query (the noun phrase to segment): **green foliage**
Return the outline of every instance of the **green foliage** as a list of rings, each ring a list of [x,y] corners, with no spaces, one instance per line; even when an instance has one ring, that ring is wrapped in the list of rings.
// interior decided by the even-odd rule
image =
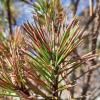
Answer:
[[[66,26],[66,22],[63,21],[59,22],[62,25],[56,28],[55,23],[57,25],[58,20],[54,20],[58,17],[59,13],[54,13],[57,12],[62,11],[62,7],[60,5],[60,0],[49,0],[51,1],[43,0],[38,0],[34,5],[35,14],[38,16],[39,20],[35,20],[34,26],[28,22],[21,26],[24,30],[24,34],[22,34],[22,32],[20,28],[16,29],[13,35],[6,38],[4,38],[4,41],[0,40],[0,86],[5,89],[13,91],[18,95],[28,100],[30,98],[37,99],[35,95],[37,95],[37,97],[41,97],[48,100],[61,100],[61,96],[60,94],[63,90],[67,90],[69,88],[69,84],[72,88],[73,83],[66,83],[66,80],[73,71],[74,70],[80,67],[84,63],[85,63],[87,59],[90,60],[93,56],[90,54],[85,55],[80,58],[73,60],[71,54],[77,47],[77,46],[81,44],[84,38],[83,33],[79,27],[77,18],[73,18],[71,22],[69,23],[67,27]],[[39,21],[43,19],[43,22]],[[50,28],[47,27],[50,25]],[[2,33],[1,36],[2,38]]]
[[[64,16],[64,11],[62,6],[60,2],[60,0],[47,0],[49,1],[45,0],[36,0],[38,1],[34,2],[33,7],[34,7],[33,16],[35,19],[36,21],[37,19],[37,22],[41,25],[47,25],[45,26],[51,25],[49,24],[53,22],[52,21],[56,23],[56,24],[62,21]]]

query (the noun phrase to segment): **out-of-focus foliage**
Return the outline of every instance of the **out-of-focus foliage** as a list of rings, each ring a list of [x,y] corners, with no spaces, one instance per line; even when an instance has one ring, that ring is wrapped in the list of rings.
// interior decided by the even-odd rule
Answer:
[[[33,6],[34,8],[33,15],[36,19],[37,21],[38,19],[39,24],[42,25],[49,25],[51,23],[53,22],[51,21],[56,22],[57,25],[61,20],[62,22],[64,15],[64,11],[62,6],[60,2],[62,1],[58,0],[47,0],[49,1],[45,0],[36,0],[38,1],[34,2]]]

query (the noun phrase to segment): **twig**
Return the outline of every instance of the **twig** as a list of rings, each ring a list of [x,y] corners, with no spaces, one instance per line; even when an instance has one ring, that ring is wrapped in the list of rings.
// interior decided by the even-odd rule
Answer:
[[[93,14],[93,7],[94,6],[93,2],[94,4],[93,0],[89,0],[90,6],[90,16],[94,15]]]
[[[9,28],[11,36],[12,34],[12,26],[11,17],[12,19],[11,15],[10,4],[10,0],[6,0],[7,12],[8,18]]]

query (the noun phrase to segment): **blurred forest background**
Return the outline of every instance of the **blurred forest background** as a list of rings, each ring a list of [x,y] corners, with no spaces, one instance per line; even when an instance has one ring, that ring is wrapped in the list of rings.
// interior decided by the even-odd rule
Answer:
[[[77,48],[72,54],[73,58],[76,59],[77,57],[81,58],[81,55],[90,51],[92,51],[92,54],[95,54],[100,52],[100,10],[100,0],[61,0],[61,3],[64,9],[64,10],[66,17],[66,22],[69,23],[71,19],[75,16],[78,18],[80,27],[83,28],[85,35],[87,35],[85,39],[84,38],[84,43]],[[69,79],[72,81],[73,81],[73,86],[76,86],[71,88],[70,87],[70,92],[66,91],[64,92],[67,92],[68,96],[71,95],[72,98],[75,98],[75,100],[100,100],[100,55],[99,55],[94,59],[81,66],[86,66],[81,68],[77,70],[77,69],[72,72]],[[33,17],[34,9],[33,5],[36,0],[0,0],[0,35],[4,34],[5,37],[9,36],[8,35],[13,33],[14,29],[18,26],[24,25],[22,24],[28,21],[27,20],[31,23],[34,23]],[[19,97],[16,97],[16,94],[11,91],[7,91],[4,89],[0,88],[0,100],[19,100]],[[74,79],[81,74],[82,74],[82,76],[79,80],[74,82]],[[63,100],[67,100],[64,95],[66,95],[66,93],[63,93]],[[11,94],[14,97],[10,97]]]

